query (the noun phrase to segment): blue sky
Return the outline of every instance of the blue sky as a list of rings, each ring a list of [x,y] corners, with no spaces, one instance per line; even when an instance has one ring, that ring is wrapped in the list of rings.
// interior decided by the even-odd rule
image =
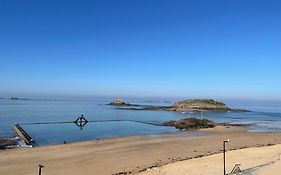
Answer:
[[[281,1],[242,0],[138,0],[62,1],[44,1],[0,0],[0,96],[59,96],[87,97],[94,96],[149,97],[207,98],[270,99],[281,100],[281,20]]]

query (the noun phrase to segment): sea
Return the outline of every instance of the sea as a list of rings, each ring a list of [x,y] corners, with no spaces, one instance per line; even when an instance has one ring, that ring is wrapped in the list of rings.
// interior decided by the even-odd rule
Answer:
[[[237,103],[226,104],[233,108],[238,108],[247,109],[251,111],[239,113],[235,112],[211,113],[186,113],[166,111],[130,110],[119,109],[114,106],[106,105],[111,101],[71,100],[46,100],[38,99],[20,100],[0,99],[0,138],[15,137],[15,133],[12,126],[17,123],[34,139],[37,146],[58,144],[81,141],[130,136],[135,136],[139,135],[151,137],[161,134],[167,134],[169,133],[191,135],[200,135],[200,132],[194,131],[179,131],[173,127],[161,126],[163,122],[185,118],[193,117],[200,118],[206,118],[220,123],[241,124],[245,124],[248,128],[248,132],[281,132],[281,106],[251,105],[241,105]],[[173,103],[168,102],[136,101],[128,101],[131,103],[153,106],[167,106]],[[74,123],[75,120],[82,115],[90,122],[84,123]]]

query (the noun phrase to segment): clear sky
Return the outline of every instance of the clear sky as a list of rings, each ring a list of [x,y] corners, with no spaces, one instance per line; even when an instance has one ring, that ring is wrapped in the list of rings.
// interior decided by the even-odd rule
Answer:
[[[110,96],[133,97],[176,97],[266,99],[281,99],[281,1],[263,0],[117,0],[102,0],[96,1],[74,0],[0,0],[0,96],[78,96]]]

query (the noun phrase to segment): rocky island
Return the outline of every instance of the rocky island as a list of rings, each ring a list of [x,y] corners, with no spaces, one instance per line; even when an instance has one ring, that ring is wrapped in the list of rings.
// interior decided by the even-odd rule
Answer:
[[[222,102],[211,99],[189,99],[191,100],[186,100],[174,103],[173,105],[169,106],[154,106],[139,108],[127,108],[125,109],[138,110],[163,110],[167,111],[186,112],[249,112],[248,110],[240,109],[233,109],[227,106]]]
[[[175,103],[172,106],[164,108],[165,110],[183,112],[248,112],[247,110],[239,109],[233,109],[227,106],[222,102],[211,99],[195,99],[191,100],[186,100]]]
[[[124,102],[121,98],[118,98],[116,99],[112,102],[107,105],[120,106],[128,106],[126,107],[131,106],[140,106],[136,104],[132,104]]]

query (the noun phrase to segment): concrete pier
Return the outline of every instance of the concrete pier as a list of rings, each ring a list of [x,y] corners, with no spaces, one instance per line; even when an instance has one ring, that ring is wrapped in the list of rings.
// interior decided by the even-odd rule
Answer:
[[[25,144],[32,145],[33,141],[32,137],[28,135],[28,134],[19,124],[15,124],[13,127],[17,135],[27,143]]]

